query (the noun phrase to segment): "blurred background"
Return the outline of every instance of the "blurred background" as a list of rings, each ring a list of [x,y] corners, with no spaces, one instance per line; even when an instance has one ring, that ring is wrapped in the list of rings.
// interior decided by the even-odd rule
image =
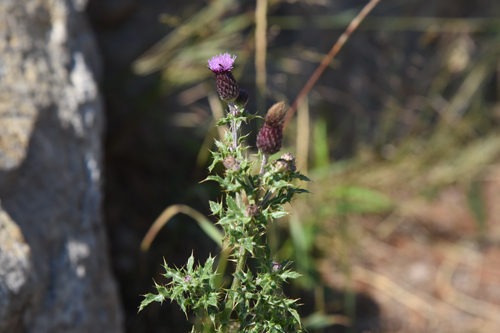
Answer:
[[[288,296],[302,299],[301,315],[310,332],[500,332],[500,133],[500,2],[492,0],[442,0],[436,1],[382,0],[362,23],[318,81],[286,130],[284,151],[295,154],[301,171],[313,180],[306,187],[313,193],[297,199],[287,208],[293,214],[276,222],[269,236],[273,252],[281,260],[291,260],[303,277],[286,287]],[[141,294],[152,292],[153,281],[165,282],[160,275],[163,256],[170,265],[183,266],[192,251],[199,261],[220,251],[190,216],[177,215],[164,226],[147,252],[140,252],[140,244],[149,227],[165,208],[175,204],[185,204],[208,216],[208,201],[221,196],[216,183],[201,182],[206,176],[214,140],[220,135],[213,122],[223,115],[224,106],[217,98],[214,81],[206,60],[224,51],[238,56],[233,73],[241,86],[250,93],[249,111],[263,116],[269,106],[281,99],[291,104],[330,48],[367,0],[258,0],[260,10],[256,10],[256,1],[218,0],[161,1],[153,0],[90,0],[87,10],[105,64],[101,82],[107,117],[105,140],[105,213],[114,273],[119,285],[127,332],[188,332],[191,326],[176,304],[151,305],[137,315]],[[250,134],[248,144],[252,145],[260,123],[256,121],[243,129]]]

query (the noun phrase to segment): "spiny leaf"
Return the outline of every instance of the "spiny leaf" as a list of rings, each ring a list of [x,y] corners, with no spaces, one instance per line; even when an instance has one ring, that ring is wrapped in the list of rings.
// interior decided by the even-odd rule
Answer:
[[[170,298],[171,294],[167,288],[163,286],[156,284],[156,288],[159,293],[160,296],[165,299],[168,298]]]
[[[312,181],[309,178],[302,174],[296,174],[295,178],[296,178],[303,181]]]
[[[192,253],[188,260],[187,265],[187,270],[188,274],[192,274],[193,270],[194,261],[194,257]]]
[[[217,156],[214,153],[213,156],[213,160],[211,164],[208,168],[209,172],[213,172],[212,171],[215,166],[221,159]]]
[[[240,209],[233,198],[229,195],[227,195],[226,200],[229,210],[230,210],[236,213],[239,212]]]
[[[277,219],[287,215],[288,213],[284,211],[278,211],[271,213],[271,218],[273,219]]]
[[[209,257],[206,261],[202,271],[205,273],[210,274],[208,273],[213,274],[213,266],[215,258],[210,256]]]
[[[281,274],[280,273],[280,278],[284,281],[289,278],[294,279],[299,278],[301,275],[299,273],[292,271],[286,271]]]
[[[215,215],[219,215],[222,209],[222,205],[218,203],[211,201],[209,201],[210,208],[213,214]]]
[[[228,124],[231,120],[228,118],[222,118],[218,120],[216,124],[218,126],[222,126]]]
[[[254,246],[253,237],[247,237],[241,240],[241,245],[249,252],[253,254],[253,248]]]
[[[144,307],[153,302],[158,302],[162,303],[164,300],[164,298],[160,295],[155,295],[150,293],[143,296],[146,298],[140,304],[138,312],[142,311]]]
[[[274,182],[270,187],[272,192],[274,192],[278,190],[279,189],[286,188],[290,186],[291,185],[287,182],[283,180],[279,180],[281,181]]]

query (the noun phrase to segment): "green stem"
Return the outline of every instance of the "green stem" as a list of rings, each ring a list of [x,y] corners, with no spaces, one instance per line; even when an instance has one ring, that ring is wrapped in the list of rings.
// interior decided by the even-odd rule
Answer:
[[[239,125],[237,121],[236,120],[232,120],[231,122],[231,126],[230,127],[232,135],[233,147],[235,150],[238,145],[238,135]],[[235,105],[234,106],[234,102],[229,102],[229,111],[231,115],[235,116],[238,112]]]
[[[265,172],[265,167],[268,161],[268,156],[269,155],[265,154],[263,156],[260,172],[260,176],[263,176]]]
[[[227,324],[230,320],[231,313],[233,309],[234,303],[234,297],[233,297],[240,286],[240,280],[234,275],[231,288],[232,293],[229,294],[225,307],[222,318],[225,323],[222,328],[221,332],[225,333],[227,329]],[[237,257],[237,263],[235,273],[242,272],[246,263],[247,256],[247,252],[242,245],[241,245],[237,251],[239,253],[234,252]]]

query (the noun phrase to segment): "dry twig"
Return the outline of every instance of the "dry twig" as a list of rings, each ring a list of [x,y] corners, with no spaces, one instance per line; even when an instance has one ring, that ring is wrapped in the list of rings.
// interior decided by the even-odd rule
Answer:
[[[297,109],[321,75],[332,60],[359,25],[380,0],[371,0],[350,23],[343,34],[339,38],[330,51],[324,58],[316,70],[309,79],[308,81],[301,91],[288,112],[285,119],[284,128],[287,126]]]

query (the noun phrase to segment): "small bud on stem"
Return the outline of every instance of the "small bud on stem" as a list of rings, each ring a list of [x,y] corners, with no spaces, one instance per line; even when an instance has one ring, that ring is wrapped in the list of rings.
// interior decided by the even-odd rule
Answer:
[[[244,89],[240,89],[237,97],[234,102],[236,106],[240,109],[243,109],[246,105],[248,103],[249,97],[248,93]]]
[[[257,205],[253,204],[248,204],[245,211],[245,216],[250,217],[255,217],[259,215],[259,208]]]
[[[234,157],[230,155],[223,160],[223,164],[226,169],[228,170],[239,171],[240,169],[240,163]]]

